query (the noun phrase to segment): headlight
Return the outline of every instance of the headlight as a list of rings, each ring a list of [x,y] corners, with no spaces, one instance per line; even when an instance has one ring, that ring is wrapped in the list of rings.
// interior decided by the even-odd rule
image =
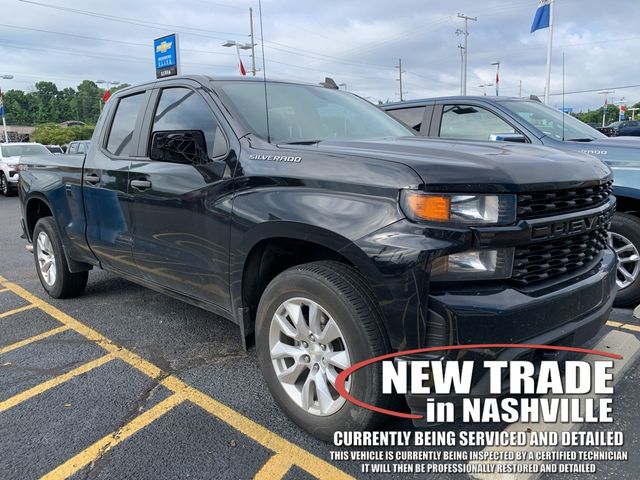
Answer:
[[[433,281],[487,280],[505,279],[511,277],[514,257],[514,248],[504,248],[506,249],[488,250],[480,250],[463,252],[437,258],[432,264],[431,277]]]
[[[400,198],[402,210],[409,219],[416,221],[425,221],[443,224],[476,225],[506,225],[514,223],[516,219],[516,196],[508,194],[491,195],[477,194],[433,194],[412,190],[402,190]]]

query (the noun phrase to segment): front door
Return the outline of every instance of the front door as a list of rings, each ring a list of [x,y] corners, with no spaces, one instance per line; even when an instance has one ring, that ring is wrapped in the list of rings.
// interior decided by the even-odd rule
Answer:
[[[161,286],[224,308],[229,309],[229,256],[230,208],[233,185],[231,168],[227,162],[230,154],[229,144],[214,115],[214,108],[198,90],[196,85],[186,83],[155,90],[152,101],[156,107],[149,109],[144,128],[147,134],[141,138],[148,143],[146,157],[136,159],[132,162],[129,176],[133,226],[133,252],[136,263],[147,280]],[[206,142],[206,154],[201,154],[197,161],[182,155],[167,155],[161,160],[151,160],[151,145],[158,131],[163,135],[182,132],[200,132]]]

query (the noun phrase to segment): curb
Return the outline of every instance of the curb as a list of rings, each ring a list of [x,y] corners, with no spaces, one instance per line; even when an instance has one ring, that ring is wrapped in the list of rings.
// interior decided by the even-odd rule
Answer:
[[[633,313],[634,317],[640,319],[640,305],[638,305],[635,309]]]
[[[623,378],[624,374],[640,355],[640,341],[632,334],[619,331],[610,331],[593,346],[593,350],[605,351],[610,350],[624,357],[620,360],[614,361],[612,372],[614,376],[612,386],[614,386]],[[508,426],[504,431],[511,432],[531,431],[542,432],[548,431],[563,432],[576,431],[581,429],[584,424],[570,423],[527,423],[517,422]],[[543,473],[524,473],[520,474],[510,473],[476,473],[468,475],[475,480],[534,480],[540,477]],[[562,449],[562,446],[530,446],[520,447],[514,446],[512,447],[484,447],[483,452],[489,453],[510,451],[539,452],[549,452]],[[603,358],[592,355],[586,355],[581,359],[592,364],[596,359],[600,360]],[[515,462],[503,461],[498,462],[492,461],[473,461],[469,464],[495,463],[510,464]],[[597,399],[602,396],[590,393],[580,396],[583,400],[588,398]],[[547,462],[540,460],[525,462],[529,464],[542,464]],[[546,395],[540,398],[550,398],[554,395]]]

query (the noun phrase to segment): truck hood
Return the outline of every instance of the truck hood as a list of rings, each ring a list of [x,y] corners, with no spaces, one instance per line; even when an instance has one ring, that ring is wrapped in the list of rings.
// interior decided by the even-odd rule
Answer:
[[[322,141],[314,147],[328,153],[358,156],[405,164],[414,170],[429,188],[449,189],[457,191],[494,192],[509,192],[549,190],[572,187],[595,181],[604,182],[611,177],[611,169],[594,157],[576,152],[569,152],[547,147],[517,144],[437,140],[420,137],[402,137],[368,140],[346,141]]]

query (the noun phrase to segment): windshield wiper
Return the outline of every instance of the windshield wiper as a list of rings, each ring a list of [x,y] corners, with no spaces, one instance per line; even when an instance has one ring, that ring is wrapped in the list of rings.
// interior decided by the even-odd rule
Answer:
[[[279,144],[290,145],[314,145],[324,140],[320,139],[316,139],[314,140],[304,140],[288,142],[279,142]]]
[[[584,142],[591,142],[595,139],[589,138],[574,138],[572,139],[567,139],[567,141]]]

